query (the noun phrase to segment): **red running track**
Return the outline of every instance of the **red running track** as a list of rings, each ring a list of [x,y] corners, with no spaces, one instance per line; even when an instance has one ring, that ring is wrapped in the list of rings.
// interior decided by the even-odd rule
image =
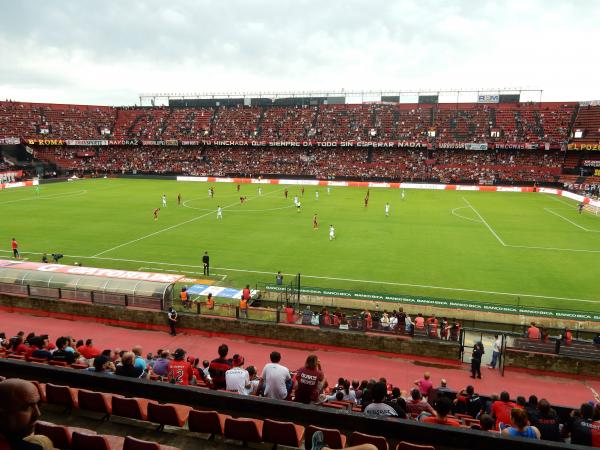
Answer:
[[[445,378],[450,388],[458,390],[469,384],[473,384],[477,392],[485,395],[507,390],[513,398],[519,395],[527,397],[532,394],[548,399],[552,404],[575,407],[594,398],[590,388],[600,392],[600,379],[589,380],[543,375],[533,373],[506,371],[502,378],[496,370],[482,368],[483,380],[471,379],[467,364],[456,366],[412,361],[398,357],[377,355],[367,352],[341,348],[320,348],[316,345],[280,342],[276,344],[257,342],[258,338],[245,338],[237,336],[212,337],[195,334],[178,334],[175,338],[164,332],[133,329],[110,326],[96,323],[34,316],[0,311],[0,330],[11,336],[22,330],[26,333],[49,334],[51,341],[62,335],[70,335],[78,339],[93,338],[95,346],[101,349],[108,348],[130,349],[134,345],[142,345],[144,354],[159,349],[168,349],[172,351],[179,347],[183,348],[192,356],[210,360],[217,357],[216,350],[222,342],[229,346],[231,355],[238,353],[245,357],[246,366],[253,365],[260,371],[267,362],[271,351],[276,350],[282,354],[282,364],[293,370],[303,367],[306,356],[311,353],[317,353],[330,384],[335,384],[340,377],[359,380],[384,377],[391,383],[403,389],[411,389],[414,381],[422,376],[424,371],[431,371],[433,384],[438,386],[440,378]]]

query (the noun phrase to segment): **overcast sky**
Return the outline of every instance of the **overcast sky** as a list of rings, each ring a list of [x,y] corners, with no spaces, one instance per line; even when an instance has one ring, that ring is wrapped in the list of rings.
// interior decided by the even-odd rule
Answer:
[[[350,90],[393,90],[455,88],[520,87],[543,88],[543,101],[600,99],[600,0],[462,0],[446,1],[424,0],[144,0],[76,0],[32,1],[3,1],[0,17],[0,97],[26,101],[127,105],[136,103],[140,92],[192,92]]]

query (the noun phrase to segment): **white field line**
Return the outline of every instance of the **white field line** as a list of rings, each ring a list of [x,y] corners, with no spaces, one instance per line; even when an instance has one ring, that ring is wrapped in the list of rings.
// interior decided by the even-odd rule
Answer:
[[[578,205],[578,204],[574,203],[571,203],[567,200],[562,200],[562,199],[552,195],[553,196],[546,197],[570,207],[571,208],[576,209]],[[584,209],[584,214],[596,218],[600,218],[600,216],[596,214],[591,213],[591,212]],[[573,199],[572,202],[576,202]]]
[[[81,190],[73,193],[63,193],[51,194],[43,196],[37,196],[39,195],[12,200],[0,202],[0,205],[23,202],[24,201],[30,201],[51,199],[52,200],[54,199],[67,198],[86,194],[89,190]]]
[[[458,207],[451,210],[452,215],[456,216],[456,217],[460,218],[477,223],[483,223],[479,220],[473,219],[462,215],[457,213],[456,212],[456,211],[469,208],[468,206],[464,206],[462,207]]]
[[[578,249],[564,248],[546,247],[536,246],[514,245],[508,244],[507,247],[514,248],[532,249],[537,250],[560,251],[573,252],[596,253],[600,253],[600,250]]]
[[[180,223],[170,226],[154,232],[129,241],[100,252],[91,257],[97,257],[117,249],[131,244],[157,235],[195,221],[216,213],[216,209],[209,212]],[[238,204],[238,201],[230,204],[223,207],[223,210],[230,208]],[[272,191],[264,196],[261,196],[261,198],[266,196],[283,190],[283,188],[278,190]],[[247,200],[248,201],[258,198],[258,195]]]
[[[548,208],[544,208],[544,210],[564,220],[581,229],[587,232],[591,232],[595,233],[600,232],[600,230],[591,230],[578,224],[567,218],[559,214]]]
[[[502,245],[502,246],[506,247],[507,245],[499,236],[481,215],[470,203],[464,196],[463,199],[468,206],[474,211],[484,224],[493,235]]]
[[[439,286],[394,282],[356,279],[310,275],[303,275],[301,276],[305,278],[352,282],[361,283],[424,288],[440,290],[489,294],[547,299],[564,300],[597,304],[600,300],[582,299],[550,296],[530,294],[479,290],[463,288],[456,288]],[[129,262],[144,264],[151,264],[163,266],[187,268],[201,268],[204,266],[198,265],[180,264],[155,261],[136,260],[132,259],[101,257],[67,255],[63,256],[71,258],[92,259],[112,261]],[[212,269],[232,272],[236,272],[266,274],[274,275],[274,271],[264,271],[229,268],[215,267]],[[22,254],[37,255],[42,255],[42,253],[30,252],[21,252]],[[283,275],[290,276],[296,276],[298,273],[283,273]],[[12,251],[4,250],[0,250],[0,252],[7,253],[12,253]],[[520,247],[518,246],[509,246],[512,247]],[[542,247],[541,249],[547,249]]]

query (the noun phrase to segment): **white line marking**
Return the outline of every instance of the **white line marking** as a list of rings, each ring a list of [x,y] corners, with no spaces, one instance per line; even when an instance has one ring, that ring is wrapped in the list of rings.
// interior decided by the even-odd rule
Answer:
[[[530,249],[541,250],[560,251],[575,252],[596,253],[600,253],[600,250],[578,249],[563,248],[545,247],[532,246],[516,245],[512,245],[508,244],[507,247],[516,248]]]
[[[86,194],[89,190],[81,190],[73,193],[63,193],[51,194],[44,196],[34,196],[17,199],[8,201],[0,202],[0,204],[5,204],[16,203],[26,201],[42,200],[51,199],[67,198]]]
[[[131,244],[165,232],[179,227],[181,226],[198,220],[213,214],[216,214],[216,208],[214,210],[191,219],[151,233],[121,244],[100,252],[91,257],[97,257],[117,249]],[[223,210],[227,209],[239,204],[239,202],[235,202],[230,204],[223,207]],[[272,191],[264,196],[261,196],[261,198],[276,192],[283,190],[283,188],[278,190]],[[258,195],[247,200],[248,201],[258,198]]]
[[[567,218],[555,212],[548,208],[544,208],[544,210],[564,220],[581,229],[587,232],[592,232],[596,233],[600,232],[600,230],[591,230],[578,224]]]
[[[463,288],[453,288],[449,287],[414,284],[394,282],[367,280],[309,275],[303,275],[304,278],[322,279],[362,283],[425,288],[431,289],[477,293],[503,295],[517,297],[516,296],[546,299],[564,300],[597,304],[600,300],[583,299],[560,297],[529,294],[479,290]],[[132,259],[69,255],[63,255],[70,258],[89,259],[139,263],[142,264],[153,264],[174,267],[202,268],[204,266],[198,265],[180,264],[155,261],[136,260]],[[264,271],[241,269],[215,267],[212,269],[235,272],[266,274],[274,275],[273,271]],[[29,254],[42,255],[42,253],[30,252],[20,252],[23,254]],[[283,273],[283,275],[290,276],[296,276],[298,273]],[[8,253],[12,253],[12,251],[0,250],[0,252]],[[508,246],[517,248],[520,246]],[[600,252],[599,250],[593,252]],[[542,247],[541,249],[547,249]]]
[[[492,228],[485,220],[481,215],[470,203],[465,197],[462,197],[465,202],[477,215],[481,220],[484,224],[494,236],[502,245],[502,246],[506,247],[507,245]]]
[[[460,218],[477,223],[483,223],[479,220],[473,219],[456,213],[456,211],[469,208],[468,206],[464,206],[462,207],[458,207],[451,210],[452,215],[456,216],[456,217]]]

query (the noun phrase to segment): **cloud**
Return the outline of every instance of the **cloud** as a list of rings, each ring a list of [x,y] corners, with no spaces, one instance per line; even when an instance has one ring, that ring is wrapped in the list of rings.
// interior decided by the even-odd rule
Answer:
[[[187,0],[105,1],[100,3],[89,0],[44,2],[38,0],[5,4],[0,22],[0,59],[4,67],[0,76],[0,96],[23,100],[113,104],[134,104],[140,92],[300,91],[326,89],[381,90],[533,86],[545,89],[543,100],[576,100],[600,98],[600,85],[596,80],[600,67],[595,44],[599,41],[600,3],[590,0],[507,0],[502,2],[459,0],[450,3],[439,0],[364,0],[229,1]]]

